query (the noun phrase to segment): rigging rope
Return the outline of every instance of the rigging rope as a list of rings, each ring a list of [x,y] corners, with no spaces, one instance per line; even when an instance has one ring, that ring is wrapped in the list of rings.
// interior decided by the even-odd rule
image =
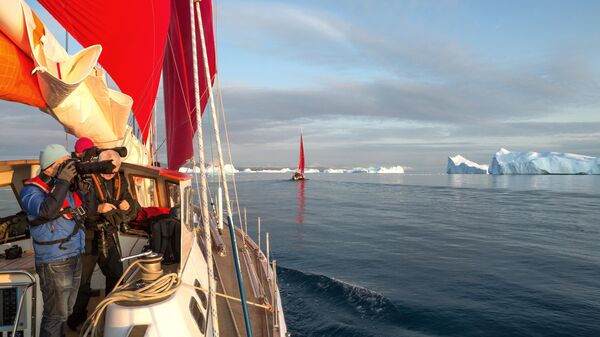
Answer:
[[[225,116],[225,112],[222,95],[220,87],[220,81],[218,75],[215,79],[217,84],[217,92],[220,93],[219,97],[219,104],[221,108],[221,117],[223,122],[225,134],[225,138],[227,146],[228,152],[229,161],[232,168],[234,167],[232,157],[232,153],[228,133],[227,121]],[[243,224],[241,216],[240,206],[238,194],[237,189],[236,177],[235,172],[232,172],[232,185],[233,185],[235,201],[239,220],[240,222],[240,226],[244,225]]]
[[[201,17],[199,10],[199,3],[190,0],[190,17],[192,46],[193,66],[194,89],[196,117],[198,141],[198,153],[200,165],[201,185],[202,198],[200,198],[202,215],[202,224],[205,232],[207,269],[209,284],[209,300],[211,303],[210,307],[211,311],[210,313],[212,324],[213,337],[219,337],[219,330],[218,313],[216,303],[216,294],[215,277],[213,267],[214,263],[212,255],[208,206],[207,187],[207,182],[205,169],[205,165],[202,123],[200,107],[201,103],[199,89],[198,62],[196,40],[196,24],[194,6],[196,6],[196,12],[198,12],[198,26],[203,44],[204,40]],[[206,59],[205,46],[203,45],[203,53],[205,68],[208,62]],[[207,88],[210,87],[210,81],[208,81]],[[209,97],[211,93],[209,90]]]

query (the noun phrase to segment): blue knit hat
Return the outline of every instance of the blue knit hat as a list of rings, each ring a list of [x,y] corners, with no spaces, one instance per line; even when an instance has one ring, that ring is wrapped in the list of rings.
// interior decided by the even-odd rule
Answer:
[[[69,156],[69,154],[64,146],[57,144],[49,144],[44,150],[40,151],[39,159],[41,168],[43,170],[47,168],[53,164],[59,159],[65,156]]]

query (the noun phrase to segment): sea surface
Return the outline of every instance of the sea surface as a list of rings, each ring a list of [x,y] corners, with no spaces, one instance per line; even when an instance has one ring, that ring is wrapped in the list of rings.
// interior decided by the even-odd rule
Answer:
[[[269,231],[271,256],[277,260],[279,282],[288,327],[293,337],[357,336],[600,336],[600,176],[510,176],[423,174],[307,174],[309,180],[302,182],[289,181],[291,174],[239,173],[237,187],[241,206],[247,208],[248,231],[256,239],[258,215],[262,223],[261,247],[265,248],[264,230]],[[1,215],[19,207],[8,187],[1,187],[0,192]]]
[[[269,230],[271,254],[277,261],[279,280],[288,327],[294,336],[600,336],[600,176],[535,176],[331,174],[311,174],[305,182],[290,182],[290,174],[242,174],[237,175],[240,204],[247,209],[249,233],[256,237],[256,217],[261,216],[264,249],[264,230]]]

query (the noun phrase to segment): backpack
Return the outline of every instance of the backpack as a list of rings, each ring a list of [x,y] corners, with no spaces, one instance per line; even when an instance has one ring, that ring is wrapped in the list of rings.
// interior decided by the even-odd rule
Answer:
[[[22,211],[14,215],[3,218],[0,218],[0,243],[10,242],[30,237],[28,223],[27,217],[25,212]]]
[[[152,251],[163,255],[163,264],[169,264],[180,262],[181,241],[181,229],[179,221],[171,217],[162,216],[149,224],[148,228],[150,232],[150,247]]]

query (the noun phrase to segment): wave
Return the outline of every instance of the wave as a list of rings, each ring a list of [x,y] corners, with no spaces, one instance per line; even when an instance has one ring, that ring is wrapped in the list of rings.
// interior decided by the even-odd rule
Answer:
[[[417,336],[422,334],[416,331],[407,329],[401,326],[401,310],[383,295],[371,290],[323,275],[313,274],[278,266],[278,276],[281,285],[280,289],[286,314],[286,320],[291,332],[296,336],[398,336],[399,331],[403,335]]]

